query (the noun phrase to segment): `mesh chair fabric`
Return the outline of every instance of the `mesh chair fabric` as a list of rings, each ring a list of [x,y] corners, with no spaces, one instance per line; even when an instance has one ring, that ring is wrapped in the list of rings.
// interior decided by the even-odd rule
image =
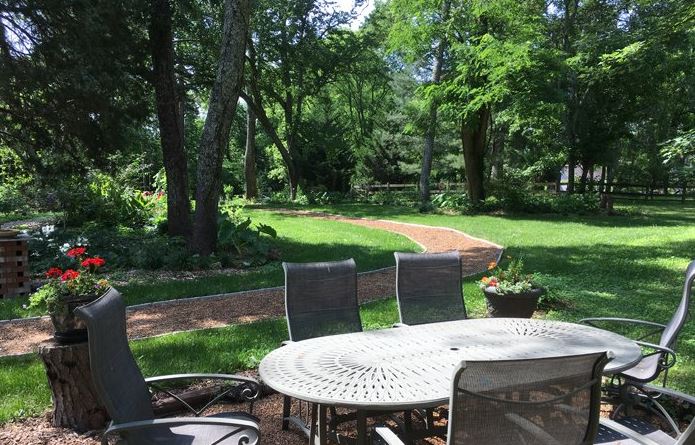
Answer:
[[[685,279],[682,296],[678,307],[664,329],[660,338],[659,346],[675,349],[678,336],[688,317],[693,281],[695,281],[695,261],[692,261],[686,269]],[[658,378],[662,371],[663,353],[646,357],[636,366],[622,373],[625,376],[633,382],[650,382]]]
[[[285,303],[290,340],[296,341],[328,335],[362,331],[357,294],[356,267],[354,260],[349,259],[344,261],[307,263],[283,263],[285,274]]]
[[[449,444],[460,445],[544,444],[570,445],[593,443],[598,426],[600,403],[600,375],[607,361],[605,353],[585,355],[513,361],[495,361],[465,362],[455,374],[450,405]]]
[[[74,312],[85,321],[88,329],[91,372],[98,395],[110,416],[116,424],[140,420],[148,420],[154,418],[149,391],[141,372],[133,357],[127,341],[126,328],[125,305],[119,292],[112,288],[100,298],[84,306],[80,307]]]
[[[429,254],[418,254],[395,252],[397,268],[397,296],[400,318],[401,322],[410,325],[457,320],[468,318],[463,300],[461,274],[461,260],[458,252],[452,252]]]

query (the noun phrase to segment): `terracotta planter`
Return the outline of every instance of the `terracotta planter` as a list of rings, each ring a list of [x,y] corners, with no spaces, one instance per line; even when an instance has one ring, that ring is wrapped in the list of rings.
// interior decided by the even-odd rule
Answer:
[[[487,300],[488,313],[490,317],[499,318],[530,318],[537,308],[539,299],[544,293],[544,288],[532,289],[526,292],[517,294],[507,294],[501,295],[497,293],[494,287],[488,287],[482,290]]]
[[[74,310],[78,307],[84,305],[99,298],[100,294],[91,296],[70,298],[63,298],[56,311],[50,314],[51,319],[54,327],[54,338],[57,343],[62,344],[69,344],[87,341],[87,331],[85,323],[74,315]]]

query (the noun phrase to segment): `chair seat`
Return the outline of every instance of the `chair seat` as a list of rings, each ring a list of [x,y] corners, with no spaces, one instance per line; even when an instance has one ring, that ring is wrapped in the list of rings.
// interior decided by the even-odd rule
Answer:
[[[147,431],[145,437],[142,437],[142,442],[138,441],[135,443],[145,443],[153,445],[209,445],[213,444],[218,445],[239,445],[240,439],[244,436],[249,437],[251,443],[257,443],[258,439],[258,435],[253,431],[247,429],[241,430],[227,426],[217,425],[200,425],[192,424]],[[247,420],[258,422],[258,418],[248,414],[235,412],[233,413],[222,413],[205,417]]]
[[[625,417],[615,421],[618,424],[628,429],[621,432],[614,430],[609,426],[602,423],[599,426],[598,432],[594,443],[604,445],[640,445],[641,443],[629,437],[632,433],[639,437],[643,437],[661,445],[671,445],[676,443],[676,440],[662,431],[657,427],[641,419],[633,417]]]
[[[654,376],[658,374],[659,370],[658,368],[660,356],[658,355],[652,355],[641,360],[638,364],[621,373],[626,376],[631,380],[640,381],[650,381],[654,379]]]

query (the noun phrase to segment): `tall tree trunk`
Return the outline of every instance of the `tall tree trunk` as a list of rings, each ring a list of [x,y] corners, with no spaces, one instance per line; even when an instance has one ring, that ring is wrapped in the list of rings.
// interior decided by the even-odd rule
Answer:
[[[153,71],[152,81],[155,93],[163,160],[167,182],[167,214],[169,235],[190,239],[192,227],[190,215],[191,210],[189,196],[187,162],[184,144],[184,133],[182,104],[176,82],[174,71],[175,67],[172,26],[172,12],[169,0],[152,0],[149,33]]]
[[[489,108],[483,108],[478,112],[478,116],[475,122],[467,124],[462,122],[461,135],[463,148],[466,178],[466,184],[468,195],[472,202],[477,203],[485,199],[484,180],[484,159],[486,135],[490,113]]]
[[[568,176],[567,193],[574,193],[575,187],[575,172],[576,160],[574,154],[571,152],[568,161]]]
[[[201,255],[209,255],[215,250],[217,241],[217,218],[221,181],[223,154],[228,144],[231,124],[234,116],[243,80],[244,57],[249,20],[250,6],[249,0],[224,0],[224,24],[220,55],[215,81],[212,87],[205,123],[201,137],[198,158],[195,218],[193,232],[193,249]]]
[[[505,136],[507,132],[506,126],[502,125],[497,127],[492,136],[492,150],[491,154],[492,156],[491,177],[497,180],[503,179],[504,171],[503,155],[505,142]]]
[[[248,199],[254,199],[258,197],[256,170],[256,145],[255,141],[256,131],[256,119],[255,114],[250,106],[247,105],[246,145],[245,148],[244,169],[245,183],[245,197]]]
[[[601,171],[600,182],[599,186],[599,190],[602,194],[606,189],[606,171],[607,167],[603,164]]]
[[[252,97],[242,91],[240,94],[243,99],[253,111],[266,134],[269,136],[280,153],[286,168],[287,172],[290,189],[290,197],[292,201],[296,198],[299,176],[295,163],[288,149],[280,138],[275,128],[265,112],[260,100],[260,92],[254,88],[254,95]],[[252,79],[251,83],[254,83]]]
[[[580,188],[579,192],[583,194],[587,191],[587,184],[588,174],[590,170],[590,166],[588,166],[588,163],[584,162],[582,165],[582,173],[580,179]]]
[[[430,199],[430,186],[429,186],[432,162],[436,134],[438,107],[438,101],[434,98],[429,105],[429,117],[426,131],[424,139],[422,165],[419,183],[420,189],[421,201],[423,205],[429,203]],[[432,76],[432,83],[437,84],[441,81],[442,70],[447,43],[446,37],[442,37],[437,46],[435,61]],[[444,22],[448,19],[450,7],[450,0],[445,0],[442,5],[442,16]]]

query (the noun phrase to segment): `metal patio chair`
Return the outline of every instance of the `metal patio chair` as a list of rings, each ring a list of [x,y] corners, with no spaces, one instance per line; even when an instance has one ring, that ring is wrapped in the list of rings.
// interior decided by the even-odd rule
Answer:
[[[285,304],[290,343],[316,337],[362,331],[362,327],[357,296],[357,282],[356,265],[353,259],[340,261],[305,263],[282,263],[285,274]],[[282,429],[287,430],[291,421],[306,434],[310,434],[309,426],[311,413],[308,407],[303,412],[303,404],[299,402],[299,415],[291,415],[291,398],[284,395]],[[331,412],[331,418],[334,423],[339,420],[334,408]]]
[[[649,351],[637,365],[615,376],[608,388],[609,392],[618,393],[624,403],[615,412],[615,417],[619,414],[624,406],[628,406],[638,403],[645,403],[648,408],[654,410],[668,421],[676,432],[678,427],[671,417],[658,401],[659,393],[651,394],[646,384],[655,381],[661,377],[662,386],[666,386],[668,375],[668,371],[675,363],[677,358],[676,351],[678,336],[689,316],[689,307],[693,282],[695,278],[695,261],[691,261],[686,270],[684,286],[680,302],[667,325],[648,321],[619,318],[586,318],[579,322],[598,327],[605,327],[608,323],[638,326],[648,328],[648,332],[636,339],[636,343]],[[658,343],[643,341],[659,334]]]
[[[260,435],[258,421],[254,416],[243,413],[219,414],[207,417],[200,417],[205,409],[235,389],[250,402],[258,396],[259,386],[255,380],[240,376],[213,374],[186,374],[163,376],[145,379],[135,361],[128,344],[126,330],[125,305],[121,296],[116,290],[110,289],[100,298],[75,310],[75,314],[87,323],[91,372],[97,393],[112,420],[102,439],[103,445],[108,444],[110,438],[117,437],[119,444],[136,445],[166,444],[171,445],[225,445],[258,444]],[[218,395],[200,410],[195,409],[163,386],[168,383],[192,379],[218,380],[234,382],[244,388],[233,387]],[[150,387],[176,398],[193,415],[189,417],[155,419],[152,406]]]
[[[636,417],[625,417],[616,421],[602,418],[597,439],[594,443],[604,445],[695,445],[695,422],[691,420],[689,424],[683,432],[677,430],[675,438],[659,429],[661,428]],[[649,385],[648,390],[653,393],[658,393],[667,398],[680,404],[686,403],[695,406],[695,397],[676,391],[667,388],[657,387]]]
[[[533,444],[555,445],[592,444],[598,430],[599,423],[602,371],[609,360],[610,352],[549,358],[501,361],[470,361],[461,363],[453,374],[447,440],[449,445],[488,445]],[[403,441],[387,427],[376,427],[374,443],[385,443],[389,445],[403,445]]]
[[[461,259],[458,251],[442,253],[409,253],[395,252],[397,281],[396,292],[401,324],[412,325],[466,319],[467,315],[463,298],[461,272]]]

